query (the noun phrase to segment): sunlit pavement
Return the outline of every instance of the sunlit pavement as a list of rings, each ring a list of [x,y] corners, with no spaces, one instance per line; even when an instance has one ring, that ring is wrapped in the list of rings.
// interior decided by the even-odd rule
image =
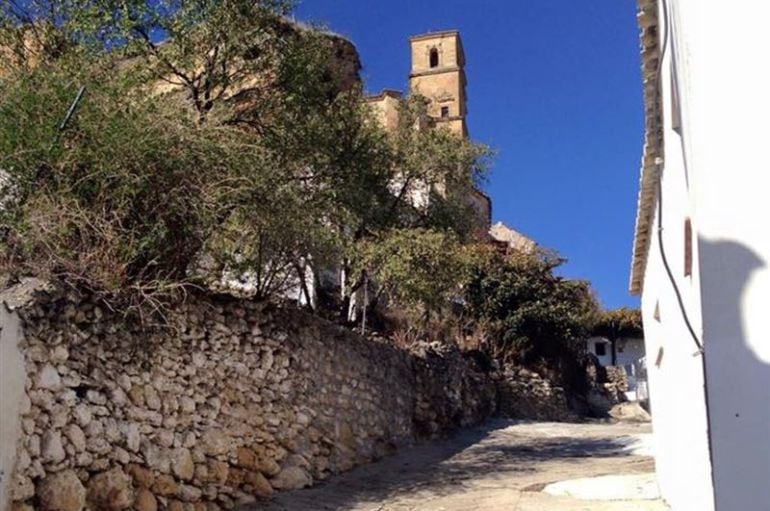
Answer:
[[[281,494],[269,502],[260,502],[242,509],[277,511],[316,511],[339,510],[362,511],[660,511],[669,509],[658,499],[653,475],[654,464],[649,452],[649,426],[636,424],[604,424],[520,423],[496,420],[479,427],[462,431],[451,438],[404,449],[393,457],[332,478],[314,488]]]

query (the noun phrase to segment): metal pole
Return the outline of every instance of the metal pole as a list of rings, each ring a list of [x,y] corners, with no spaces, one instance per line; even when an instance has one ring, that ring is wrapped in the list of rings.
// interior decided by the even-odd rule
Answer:
[[[59,125],[57,134],[52,145],[52,146],[56,144],[59,140],[60,136],[66,128],[69,122],[73,116],[77,108],[84,95],[85,91],[85,86],[81,86],[77,94],[60,125]]]

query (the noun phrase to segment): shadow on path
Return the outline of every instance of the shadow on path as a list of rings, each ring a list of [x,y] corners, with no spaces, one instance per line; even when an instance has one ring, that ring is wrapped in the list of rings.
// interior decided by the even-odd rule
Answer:
[[[548,425],[517,423],[512,421],[494,420],[482,426],[462,431],[450,438],[408,448],[385,460],[333,477],[316,487],[277,495],[272,501],[258,502],[243,510],[292,511],[370,510],[391,509],[390,504],[402,498],[413,499],[445,497],[481,488],[508,488],[514,493],[562,478],[584,475],[601,475],[615,472],[620,463],[633,465],[630,471],[652,471],[650,459],[631,455],[627,452],[628,436],[613,435],[612,426],[554,424],[550,430]],[[572,428],[578,428],[576,436],[568,434]],[[597,466],[596,460],[603,460],[607,466]]]

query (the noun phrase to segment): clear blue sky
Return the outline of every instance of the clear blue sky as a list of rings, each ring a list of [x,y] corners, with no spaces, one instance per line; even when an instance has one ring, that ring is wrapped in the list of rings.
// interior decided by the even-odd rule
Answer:
[[[410,61],[407,37],[428,31],[460,29],[467,58],[470,137],[492,146],[499,152],[487,190],[493,200],[493,217],[559,252],[569,260],[561,271],[566,276],[590,280],[603,304],[608,307],[639,304],[627,294],[639,166],[643,140],[643,115],[634,0],[388,0],[303,0],[296,12],[298,20],[318,21],[355,42],[361,56],[366,89],[375,93],[384,87],[405,90]]]

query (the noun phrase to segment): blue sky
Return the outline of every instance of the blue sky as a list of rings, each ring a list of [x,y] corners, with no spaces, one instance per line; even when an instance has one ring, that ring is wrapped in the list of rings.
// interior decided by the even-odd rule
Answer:
[[[604,306],[639,305],[627,292],[640,157],[643,140],[643,116],[634,0],[440,0],[304,0],[295,12],[299,20],[321,22],[356,43],[364,65],[363,76],[367,90],[374,92],[386,87],[405,90],[409,68],[408,36],[435,30],[460,29],[467,58],[469,109],[468,123],[471,137],[499,151],[487,190],[493,200],[493,217],[559,252],[569,260],[561,271],[566,276],[590,280]]]

